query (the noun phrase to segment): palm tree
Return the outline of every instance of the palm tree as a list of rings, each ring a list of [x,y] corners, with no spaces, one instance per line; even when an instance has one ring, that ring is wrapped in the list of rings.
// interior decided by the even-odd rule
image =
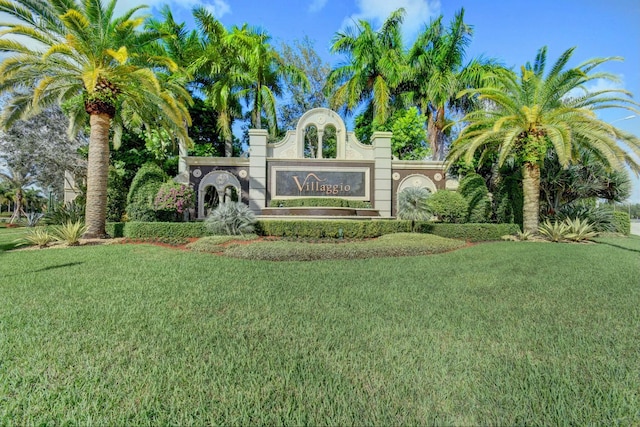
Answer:
[[[35,177],[30,170],[8,167],[8,170],[4,172],[0,171],[0,181],[2,181],[8,185],[8,189],[13,193],[13,197],[11,197],[15,203],[13,214],[10,219],[10,224],[20,220],[21,215],[27,215],[24,209],[25,199],[25,192],[27,187],[35,183]]]
[[[471,60],[467,65],[463,64],[466,48],[470,43],[473,29],[464,22],[464,8],[455,15],[448,29],[444,27],[441,16],[431,22],[419,36],[410,51],[408,60],[411,67],[411,76],[408,85],[413,92],[414,100],[428,119],[428,136],[433,159],[441,160],[444,154],[445,138],[445,129],[450,122],[446,117],[446,108],[464,112],[472,108],[473,97],[457,97],[460,91],[481,86],[485,80],[498,66],[492,61],[479,58]]]
[[[335,34],[331,52],[347,55],[347,59],[345,63],[332,70],[328,77],[327,86],[332,92],[330,103],[333,108],[344,106],[345,110],[349,112],[364,104],[371,110],[373,123],[381,125],[390,117],[398,88],[406,75],[405,54],[400,29],[406,11],[402,8],[393,12],[378,31],[373,30],[369,22],[360,20],[356,26],[348,27],[344,32]]]
[[[190,102],[190,97],[179,81],[171,78],[158,78],[155,72],[176,68],[175,63],[165,56],[151,55],[147,47],[162,36],[157,31],[138,31],[145,19],[133,15],[143,7],[133,8],[120,17],[114,17],[114,11],[117,0],[110,0],[105,6],[100,0],[50,0],[46,2],[26,0],[5,0],[0,3],[0,11],[9,15],[17,22],[3,23],[3,33],[22,36],[16,39],[0,38],[0,51],[14,54],[0,64],[0,94],[10,94],[11,101],[7,103],[1,122],[5,126],[55,103],[64,103],[70,112],[71,129],[78,130],[88,119],[90,128],[87,186],[86,219],[87,225],[86,237],[105,236],[107,181],[109,161],[109,135],[112,130],[114,147],[119,145],[123,127],[135,127],[160,128],[184,140],[189,141],[185,124],[189,119],[186,103]]]
[[[224,146],[225,157],[231,157],[233,153],[233,137],[232,130],[233,120],[241,117],[242,109],[240,102],[239,92],[241,88],[238,67],[239,47],[234,43],[225,27],[208,11],[204,8],[196,8],[192,13],[201,32],[199,54],[189,67],[206,96],[207,100],[217,113],[217,127],[225,142]]]
[[[477,150],[497,153],[497,162],[500,167],[508,159],[522,166],[524,203],[523,211],[525,231],[536,233],[539,225],[540,185],[540,169],[548,150],[553,150],[560,164],[566,166],[579,159],[582,151],[590,152],[593,158],[614,169],[622,169],[626,163],[635,173],[640,172],[640,163],[618,144],[624,143],[636,156],[640,156],[640,140],[637,136],[621,130],[599,119],[594,112],[606,108],[622,108],[637,112],[629,92],[619,89],[586,91],[584,86],[595,79],[616,80],[610,73],[592,71],[603,63],[621,58],[597,58],[589,60],[573,68],[565,68],[575,49],[564,51],[545,76],[547,48],[543,47],[538,52],[533,66],[529,63],[522,67],[519,75],[509,70],[497,73],[495,85],[474,90],[466,90],[465,94],[478,96],[490,107],[469,113],[461,120],[467,124],[454,143],[447,159],[448,166],[462,157],[469,164]]]
[[[251,28],[245,24],[241,28],[235,27],[230,32],[228,42],[237,47],[239,53],[237,65],[228,70],[229,76],[233,83],[238,85],[242,88],[236,93],[251,107],[251,123],[253,127],[258,129],[262,128],[262,114],[264,113],[268,122],[271,135],[275,136],[277,132],[276,97],[283,94],[282,80],[287,79],[308,89],[308,80],[302,71],[293,65],[285,63],[277,52],[269,43],[271,38],[265,30],[258,28]]]

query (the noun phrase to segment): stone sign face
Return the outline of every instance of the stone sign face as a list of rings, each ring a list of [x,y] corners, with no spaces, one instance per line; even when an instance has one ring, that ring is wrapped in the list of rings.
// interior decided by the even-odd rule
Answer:
[[[272,191],[271,198],[278,199],[309,197],[322,197],[341,198],[357,200],[370,200],[370,169],[366,167],[344,169],[333,167],[314,167],[306,169],[298,167],[274,167],[272,170],[274,174],[271,179],[272,185]]]

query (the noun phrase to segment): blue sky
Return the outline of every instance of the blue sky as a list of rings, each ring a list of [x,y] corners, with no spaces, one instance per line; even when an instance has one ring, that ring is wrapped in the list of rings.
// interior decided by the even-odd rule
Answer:
[[[272,36],[275,44],[288,42],[308,36],[316,42],[316,49],[329,63],[336,64],[342,59],[330,53],[331,40],[335,33],[346,25],[361,18],[380,24],[395,8],[404,7],[407,11],[405,26],[405,41],[410,43],[415,35],[431,18],[443,14],[447,23],[460,8],[465,8],[465,21],[474,27],[474,38],[468,50],[468,58],[481,55],[498,59],[508,66],[518,67],[528,61],[532,61],[537,50],[545,44],[549,49],[549,60],[554,61],[567,47],[577,47],[573,57],[573,65],[594,57],[622,56],[625,61],[608,63],[601,69],[618,75],[620,82],[616,86],[631,91],[637,101],[640,97],[640,0],[549,0],[527,1],[445,0],[437,1],[415,0],[321,0],[299,1],[275,0],[266,1],[246,0],[184,0],[173,2],[161,0],[143,2],[155,9],[166,3],[170,5],[177,20],[191,22],[190,9],[197,5],[208,7],[226,26],[246,24],[264,27]],[[640,136],[640,116],[625,110],[603,112],[600,117]],[[630,201],[640,204],[640,179],[633,177],[634,188]],[[602,81],[594,84],[598,88],[609,87],[610,83]],[[131,7],[137,1],[121,1],[122,6]]]

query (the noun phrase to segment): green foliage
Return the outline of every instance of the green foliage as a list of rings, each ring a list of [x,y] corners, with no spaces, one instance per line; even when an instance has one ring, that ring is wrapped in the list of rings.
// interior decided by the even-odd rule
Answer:
[[[371,208],[371,203],[366,201],[351,200],[338,198],[303,198],[301,199],[288,199],[284,200],[278,199],[273,199],[269,202],[271,207],[344,207],[358,209],[362,209]]]
[[[233,235],[240,235],[253,232],[256,220],[254,213],[250,210],[248,206],[241,202],[227,202],[220,204],[210,213],[205,222],[207,228],[212,234]]]
[[[409,221],[378,220],[259,220],[256,224],[256,233],[265,236],[320,239],[325,238],[340,238],[361,239],[377,237],[386,234],[411,231],[411,225]]]
[[[556,212],[555,216],[550,216],[549,219],[556,220],[581,219],[590,223],[596,231],[602,232],[615,231],[614,217],[613,212],[609,207],[603,206],[598,206],[590,205],[584,201],[573,204],[568,204],[563,206]]]
[[[520,231],[518,224],[493,224],[489,223],[473,224],[470,223],[466,224],[430,223],[420,223],[417,227],[419,232],[434,234],[443,237],[458,239],[474,242],[491,241],[501,240],[502,236],[510,234],[513,235]]]
[[[520,171],[516,171],[509,173],[501,174],[497,187],[494,191],[495,207],[496,222],[501,223],[513,223],[523,225],[523,200],[522,177]]]
[[[565,220],[565,224],[566,224],[568,228],[566,238],[573,241],[578,242],[586,240],[589,240],[598,235],[598,231],[595,231],[594,225],[585,220],[579,218],[574,219],[569,219]]]
[[[56,226],[53,229],[53,234],[57,240],[67,243],[67,245],[72,246],[78,245],[79,241],[82,236],[86,231],[86,227],[83,222],[77,221],[79,222],[68,222],[62,225]]]
[[[125,180],[126,170],[122,168],[117,168],[112,166],[109,170],[107,190],[107,210],[106,217],[107,221],[117,222],[121,220],[126,209],[126,205],[128,189]]]
[[[128,238],[137,239],[142,239],[166,237],[178,237],[182,238],[201,237],[211,234],[206,229],[204,222],[185,222],[181,223],[161,222],[126,222],[121,236]]]
[[[567,235],[569,231],[569,227],[565,221],[557,221],[552,222],[548,219],[538,226],[538,232],[549,240],[553,242],[560,242],[566,239]]]
[[[36,245],[41,248],[45,247],[54,240],[54,236],[51,235],[45,227],[36,227],[28,230],[27,234],[23,236],[20,240],[28,244]]]
[[[616,232],[629,236],[631,227],[629,214],[627,212],[619,211],[613,211],[613,223]]]
[[[478,223],[489,222],[491,211],[491,202],[488,189],[484,179],[478,174],[472,173],[466,175],[460,182],[458,191],[464,198],[468,205],[465,221],[472,223]]]
[[[407,220],[411,221],[412,227],[412,231],[415,231],[415,221],[425,221],[431,218],[432,214],[427,204],[427,200],[431,193],[426,189],[421,187],[410,187],[403,190],[398,196],[398,219]]]
[[[84,221],[84,206],[74,201],[66,203],[60,203],[54,206],[52,210],[48,211],[45,216],[47,223],[55,225],[62,225],[71,222],[71,223],[82,222]]]
[[[156,217],[154,209],[154,204],[155,198],[162,184],[168,180],[166,173],[158,166],[152,163],[148,163],[142,166],[132,181],[127,198],[127,213],[129,220],[136,221],[154,221]]]
[[[401,110],[395,113],[391,118],[391,126],[390,130],[393,134],[391,143],[393,155],[397,157],[401,160],[421,160],[430,155],[431,151],[427,144],[425,143],[426,137],[425,125],[427,116],[421,115],[416,107],[412,107],[407,110]]]
[[[468,206],[467,202],[461,194],[457,192],[445,190],[440,190],[429,197],[427,201],[427,205],[429,209],[440,221],[450,223],[463,223],[467,214]]]
[[[464,246],[463,242],[432,235],[420,235],[405,233],[382,235],[374,241],[358,242],[343,242],[333,241],[318,243],[288,242],[284,241],[268,242],[259,242],[246,245],[230,245],[225,249],[224,254],[233,257],[252,260],[287,261],[307,261],[389,257],[425,255],[449,251]]]
[[[106,223],[106,227],[105,228],[108,235],[113,238],[119,238],[124,237],[125,222],[108,222],[110,223]]]

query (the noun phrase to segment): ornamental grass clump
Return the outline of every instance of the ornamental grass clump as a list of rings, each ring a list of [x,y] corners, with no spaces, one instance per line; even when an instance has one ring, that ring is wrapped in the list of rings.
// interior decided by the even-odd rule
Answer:
[[[57,241],[65,242],[69,246],[75,246],[79,245],[81,236],[86,232],[87,228],[83,222],[78,221],[76,222],[68,222],[65,224],[54,228],[53,232],[55,237]]]
[[[256,220],[254,213],[250,210],[248,206],[240,202],[226,202],[219,205],[214,209],[206,220],[206,227],[212,234],[219,235],[242,235],[254,232],[254,227]]]
[[[569,231],[569,228],[566,222],[562,222],[554,221],[553,223],[547,219],[543,223],[539,225],[538,229],[539,233],[545,237],[549,240],[553,242],[560,242],[566,239]]]
[[[568,230],[566,236],[567,239],[577,242],[585,241],[597,236],[599,234],[595,229],[595,225],[585,220],[579,218],[573,219],[568,219],[565,220]]]
[[[49,233],[45,227],[37,227],[29,229],[25,236],[18,240],[23,243],[35,245],[41,248],[47,247],[49,243],[55,240],[53,236]]]

